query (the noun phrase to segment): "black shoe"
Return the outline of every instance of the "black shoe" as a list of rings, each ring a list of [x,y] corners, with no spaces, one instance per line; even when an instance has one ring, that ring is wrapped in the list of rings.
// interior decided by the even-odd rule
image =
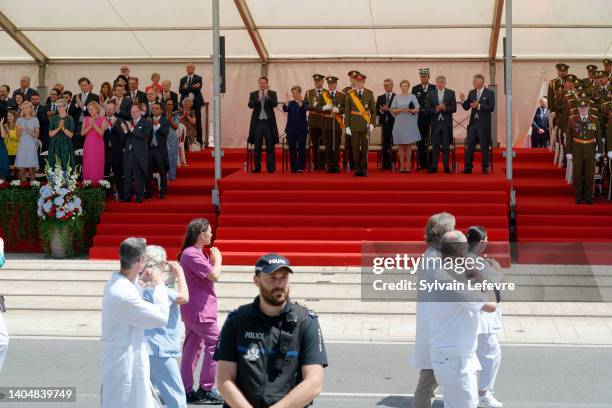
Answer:
[[[123,198],[119,201],[126,203],[127,203],[131,202],[131,198]]]
[[[355,171],[353,174],[354,177],[358,177],[361,176],[360,171]]]
[[[146,199],[150,199],[152,198],[152,194],[150,192],[146,192],[144,195],[145,200]]]
[[[224,404],[224,400],[223,398],[217,389],[213,389],[210,391],[206,392],[206,396],[203,400],[204,404],[209,405],[220,405]]]
[[[250,172],[252,173],[261,173],[261,170],[259,169],[255,169]]]
[[[196,392],[193,390],[186,394],[186,402],[189,403],[196,403],[201,401],[201,400]]]
[[[589,205],[593,205],[593,200],[585,200],[585,204]]]
[[[444,173],[449,174],[451,174],[452,173],[450,168],[446,167],[444,169]]]
[[[582,204],[585,202],[581,199],[579,198],[576,198],[575,201],[576,204]]]
[[[367,177],[368,175],[367,171],[366,170],[362,170],[364,171],[361,171],[360,176],[363,177]]]
[[[305,171],[301,169],[299,169],[298,168],[297,173],[302,173]]]
[[[166,193],[164,192],[160,192],[159,197],[161,199],[166,199]]]
[[[461,172],[464,174],[470,174],[473,172],[470,170],[465,169]]]
[[[483,169],[482,172],[482,174],[489,174],[488,169]]]
[[[135,202],[138,203],[143,203],[143,199],[141,198],[136,198]]]
[[[423,166],[419,166],[418,169],[418,170],[422,170],[427,169],[427,166],[425,165],[421,165]]]
[[[431,174],[436,173],[437,173],[437,168],[433,168],[433,167],[429,169],[428,170],[427,172]]]

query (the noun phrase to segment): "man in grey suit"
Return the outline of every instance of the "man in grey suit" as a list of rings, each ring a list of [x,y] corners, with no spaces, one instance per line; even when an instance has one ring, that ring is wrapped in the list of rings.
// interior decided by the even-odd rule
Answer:
[[[436,173],[437,171],[440,149],[442,145],[444,173],[452,173],[449,164],[449,147],[453,142],[453,115],[456,111],[456,97],[454,91],[446,88],[446,79],[443,75],[436,78],[436,90],[430,90],[428,95],[429,101],[429,109],[431,128],[432,158],[431,166],[427,172]]]
[[[467,100],[464,93],[459,94],[460,102],[464,110],[471,110],[470,119],[467,130],[464,173],[469,175],[472,171],[473,154],[477,143],[480,144],[482,152],[482,170],[483,174],[488,174],[489,159],[491,144],[491,114],[494,110],[495,106],[495,95],[493,91],[484,86],[485,79],[480,73],[473,76],[473,84],[474,88],[469,92]]]
[[[127,202],[131,202],[131,182],[133,176],[135,183],[135,190],[136,202],[139,203],[143,202],[145,180],[147,176],[148,166],[148,158],[149,142],[152,132],[152,123],[148,120],[142,117],[142,113],[139,106],[135,104],[131,108],[131,122],[121,124],[121,128],[126,136],[123,158],[124,186],[124,197],[122,201]]]

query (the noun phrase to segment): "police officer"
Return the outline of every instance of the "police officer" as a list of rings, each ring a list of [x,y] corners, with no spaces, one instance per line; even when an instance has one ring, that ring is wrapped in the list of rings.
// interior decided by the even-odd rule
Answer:
[[[242,306],[229,314],[222,330],[214,357],[219,363],[217,374],[217,384],[225,400],[225,407],[240,408],[244,407],[265,408],[280,405],[288,407],[307,407],[322,390],[324,369],[327,365],[325,348],[317,316],[306,308],[289,301],[289,274],[294,273],[287,259],[277,254],[265,254],[256,263],[254,281],[261,294],[251,303]]]
[[[590,106],[591,101],[581,98],[577,104],[578,109],[576,114],[570,116],[566,132],[567,138],[567,159],[573,161],[573,182],[576,204],[593,204],[593,192],[595,165],[601,156],[604,149],[600,128],[599,118],[592,114],[593,110]]]

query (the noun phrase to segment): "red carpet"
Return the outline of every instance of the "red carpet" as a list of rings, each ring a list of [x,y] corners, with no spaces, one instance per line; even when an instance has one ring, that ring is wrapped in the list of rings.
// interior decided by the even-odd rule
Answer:
[[[214,185],[214,163],[210,150],[188,154],[187,159],[188,166],[177,168],[177,179],[169,183],[167,199],[161,201],[157,195],[141,204],[133,203],[124,203],[109,201],[98,226],[93,246],[90,250],[90,259],[117,259],[118,244],[128,236],[145,237],[148,243],[165,246],[170,259],[174,259],[180,247],[187,223],[192,219],[198,217],[206,217],[215,228],[218,219],[211,199],[211,190]],[[244,151],[226,150],[223,164],[225,176],[241,168],[244,160]]]
[[[517,241],[521,244],[518,259],[519,263],[583,263],[586,249],[590,252],[598,252],[595,246],[589,247],[590,243],[612,242],[612,203],[596,199],[593,206],[575,205],[572,185],[564,181],[565,169],[556,167],[553,163],[553,154],[546,149],[518,149],[515,160],[514,185],[516,192],[516,223]],[[529,250],[526,243],[555,243],[563,243],[555,247],[549,246],[546,251],[556,253],[555,257],[547,262],[543,257],[542,251]],[[576,243],[574,247],[568,246],[569,243]],[[535,256],[534,252],[540,252],[540,256]],[[612,247],[608,245],[606,250],[610,251]],[[560,253],[565,257],[561,262]]]
[[[260,255],[266,252],[278,252],[284,254],[296,265],[361,265],[361,241],[381,241],[422,242],[427,219],[435,212],[449,211],[457,217],[458,227],[465,230],[469,225],[480,224],[487,226],[491,241],[508,241],[508,188],[500,167],[496,167],[495,172],[486,176],[477,172],[471,175],[415,172],[408,174],[382,172],[375,169],[375,160],[370,160],[369,178],[358,178],[349,173],[329,174],[318,172],[299,174],[284,173],[266,174],[251,174],[239,171],[221,180],[221,214],[218,221],[215,244],[224,254],[224,263],[234,265],[252,265]],[[496,256],[508,259],[509,250],[505,245]],[[497,163],[501,163],[499,151],[496,155]]]

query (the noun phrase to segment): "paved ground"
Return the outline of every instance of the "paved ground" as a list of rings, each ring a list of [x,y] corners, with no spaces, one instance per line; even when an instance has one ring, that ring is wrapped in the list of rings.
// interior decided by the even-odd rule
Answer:
[[[517,346],[503,345],[502,367],[498,378],[497,395],[507,408],[519,407],[582,408],[602,408],[612,406],[612,348],[604,347],[536,346]],[[412,346],[408,344],[335,344],[328,344],[328,356],[330,365],[326,371],[324,395],[317,399],[315,406],[323,408],[337,408],[410,407],[411,399],[418,373],[410,367],[408,361]],[[77,386],[78,403],[35,405],[0,403],[1,407],[23,408],[27,406],[44,407],[90,408],[97,407],[99,383],[99,345],[98,341],[45,340],[13,339],[10,346],[8,358],[0,380],[0,386]],[[434,407],[443,407],[439,401]]]

